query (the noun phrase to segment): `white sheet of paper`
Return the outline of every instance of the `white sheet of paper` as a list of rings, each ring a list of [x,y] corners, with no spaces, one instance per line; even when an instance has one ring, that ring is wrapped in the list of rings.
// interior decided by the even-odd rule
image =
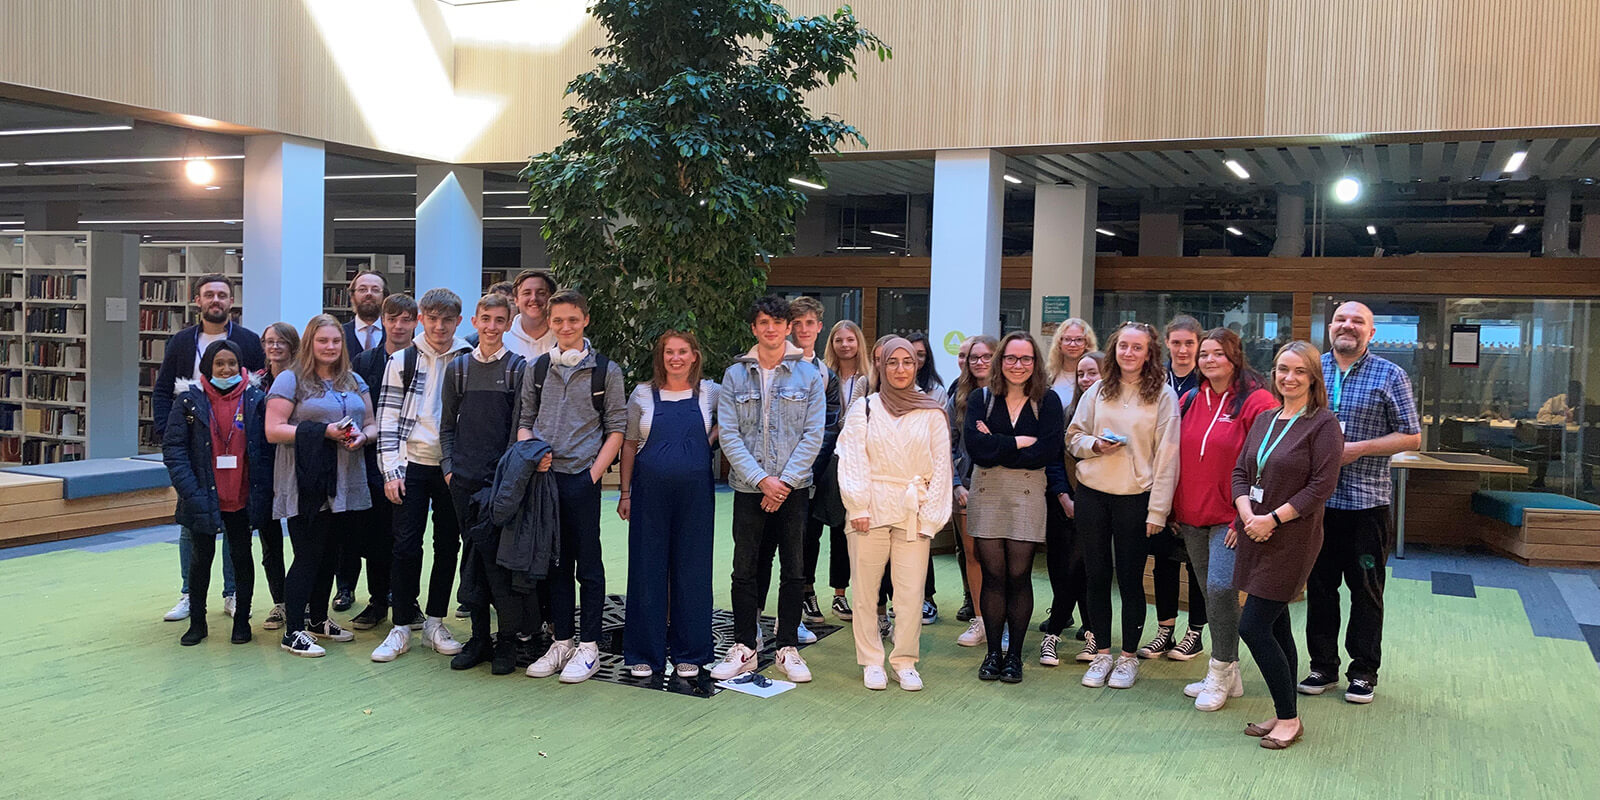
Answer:
[[[752,683],[745,683],[735,684],[724,681],[717,682],[715,685],[721,688],[761,698],[769,698],[795,688],[795,684],[784,680],[772,679],[768,687],[759,687]]]
[[[1479,344],[1479,337],[1476,333],[1468,331],[1459,331],[1452,334],[1451,353],[1450,358],[1452,364],[1477,364],[1479,360],[1478,348]]]
[[[126,322],[128,318],[128,300],[124,297],[106,297],[105,302],[105,314],[107,322]]]

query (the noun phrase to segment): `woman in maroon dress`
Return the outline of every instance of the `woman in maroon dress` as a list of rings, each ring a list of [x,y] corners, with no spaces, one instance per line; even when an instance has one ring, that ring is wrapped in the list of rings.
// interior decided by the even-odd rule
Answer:
[[[1234,586],[1248,595],[1240,618],[1239,633],[1254,657],[1273,698],[1276,714],[1273,720],[1246,726],[1245,733],[1260,738],[1262,748],[1285,749],[1301,738],[1304,729],[1297,715],[1295,677],[1297,654],[1287,606],[1307,580],[1322,545],[1324,506],[1337,486],[1344,441],[1337,418],[1329,411],[1318,351],[1308,343],[1295,340],[1277,353],[1271,383],[1279,408],[1260,413],[1251,429],[1233,473],[1232,489],[1239,516],[1228,536],[1237,540]]]

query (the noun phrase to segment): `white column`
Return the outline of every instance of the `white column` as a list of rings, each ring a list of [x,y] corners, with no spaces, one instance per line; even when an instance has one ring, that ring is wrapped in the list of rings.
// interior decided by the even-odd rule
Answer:
[[[286,321],[300,331],[310,318],[322,312],[322,256],[324,252],[325,163],[324,148],[320,142],[279,135],[259,135],[246,140],[244,192],[244,325],[257,333],[273,321]]]
[[[462,298],[464,317],[470,314],[482,292],[483,254],[483,216],[482,171],[478,169],[446,165],[422,165],[417,168],[416,247],[416,284],[418,297],[431,288],[449,288]]]
[[[999,334],[999,307],[1004,155],[992,150],[939,151],[936,155],[931,262],[929,336],[940,375],[956,376],[955,354],[962,338],[983,333]]]
[[[1041,185],[1036,187],[1032,269],[1031,332],[1040,339],[1041,348],[1048,348],[1044,326],[1044,297],[1068,297],[1068,315],[1093,321],[1094,267],[1098,187],[1094,185]],[[1141,223],[1141,242],[1144,234]]]

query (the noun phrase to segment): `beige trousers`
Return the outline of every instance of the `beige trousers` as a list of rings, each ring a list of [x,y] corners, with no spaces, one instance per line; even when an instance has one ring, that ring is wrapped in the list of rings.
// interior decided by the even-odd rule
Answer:
[[[922,606],[931,539],[919,536],[908,542],[904,529],[876,526],[865,533],[848,532],[847,539],[851,561],[851,581],[855,606],[852,624],[858,664],[883,666],[885,649],[879,632],[877,600],[884,569],[888,568],[894,589],[893,600],[895,610],[894,645],[889,657],[890,668],[895,671],[914,667],[919,658]]]

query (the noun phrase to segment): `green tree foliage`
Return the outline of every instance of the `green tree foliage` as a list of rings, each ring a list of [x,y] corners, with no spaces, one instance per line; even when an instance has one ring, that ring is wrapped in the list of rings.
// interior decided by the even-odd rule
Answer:
[[[780,4],[755,0],[596,0],[590,9],[608,34],[609,43],[592,51],[600,64],[571,81],[565,92],[576,100],[563,114],[571,136],[552,151],[532,157],[520,176],[531,184],[530,207],[548,216],[542,231],[558,280],[587,294],[591,307],[591,338],[601,350],[628,367],[632,379],[648,378],[654,339],[669,328],[695,332],[705,351],[705,374],[714,376],[749,343],[746,308],[765,288],[768,255],[789,251],[795,216],[807,199],[788,179],[796,176],[822,183],[815,153],[834,152],[845,139],[866,144],[859,130],[836,118],[813,115],[804,104],[803,93],[854,74],[858,53],[890,57],[890,48],[860,25],[848,5],[829,16],[793,18]]]

